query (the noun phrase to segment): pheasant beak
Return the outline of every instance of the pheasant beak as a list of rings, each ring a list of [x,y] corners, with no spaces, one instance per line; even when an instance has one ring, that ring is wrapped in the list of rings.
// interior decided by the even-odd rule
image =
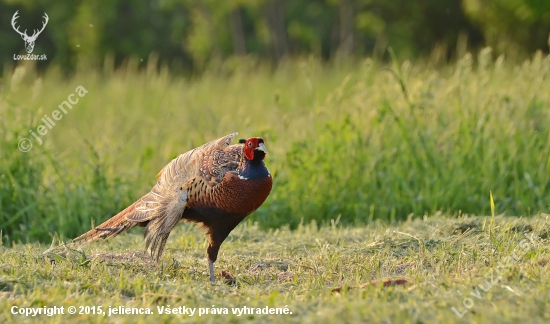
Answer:
[[[267,153],[266,147],[265,147],[264,143],[259,143],[258,147],[255,148],[255,150],[262,151],[263,153]]]

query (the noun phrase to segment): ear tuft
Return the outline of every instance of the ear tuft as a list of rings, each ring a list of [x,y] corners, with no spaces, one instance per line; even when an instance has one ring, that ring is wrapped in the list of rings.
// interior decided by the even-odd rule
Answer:
[[[246,143],[246,139],[239,139],[239,144],[243,144]]]

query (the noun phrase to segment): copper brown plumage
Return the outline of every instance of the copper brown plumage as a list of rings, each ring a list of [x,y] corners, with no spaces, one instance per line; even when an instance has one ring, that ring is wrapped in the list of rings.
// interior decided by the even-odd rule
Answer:
[[[180,220],[196,222],[206,228],[209,241],[207,252],[209,262],[210,280],[214,281],[213,264],[216,260],[220,246],[232,230],[248,215],[260,207],[270,193],[272,185],[272,178],[263,161],[266,154],[266,149],[262,138],[256,137],[247,139],[243,144],[230,145],[237,132],[213,141],[180,155],[169,163],[159,172],[157,182],[150,192],[112,218],[86,233],[74,239],[72,244],[81,245],[102,238],[111,238],[135,226],[145,226],[146,249],[150,249],[152,257],[159,261],[170,233]]]

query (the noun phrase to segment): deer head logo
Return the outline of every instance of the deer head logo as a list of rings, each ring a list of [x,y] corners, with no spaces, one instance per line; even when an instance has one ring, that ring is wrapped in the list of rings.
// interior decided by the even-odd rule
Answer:
[[[33,50],[35,45],[35,42],[38,36],[43,31],[49,20],[48,14],[44,13],[44,17],[43,17],[45,20],[42,27],[38,32],[38,30],[34,30],[33,34],[29,37],[26,33],[26,29],[24,32],[20,32],[17,26],[16,25],[16,21],[18,17],[18,11],[16,11],[12,18],[12,19],[11,23],[14,30],[19,34],[20,34],[25,43],[25,47],[28,54],[32,53]]]

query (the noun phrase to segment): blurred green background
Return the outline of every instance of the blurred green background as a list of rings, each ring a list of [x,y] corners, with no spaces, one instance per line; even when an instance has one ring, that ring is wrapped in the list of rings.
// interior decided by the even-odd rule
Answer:
[[[389,222],[441,212],[446,215],[490,214],[489,191],[494,192],[496,213],[527,216],[550,210],[550,59],[548,52],[550,25],[550,0],[441,0],[215,1],[45,1],[0,0],[0,56],[3,60],[0,84],[0,230],[3,243],[38,240],[48,242],[55,233],[66,239],[77,235],[117,213],[152,188],[157,172],[174,157],[206,142],[238,130],[241,137],[264,136],[269,153],[266,162],[275,179],[273,191],[263,206],[246,220],[265,227],[296,226],[303,223],[359,225],[383,220]],[[13,54],[25,54],[23,41],[11,28],[11,18],[18,9],[20,30],[40,28],[44,11],[49,15],[49,23],[37,40],[33,54],[47,54],[47,61],[13,61]],[[41,126],[42,121],[79,86],[89,91],[38,143],[28,132]],[[30,138],[34,145],[28,153],[21,152],[17,146],[22,138]]]
[[[180,0],[107,0],[85,1],[23,0],[1,0],[0,5],[0,56],[5,62],[12,62],[13,54],[23,52],[22,41],[11,28],[10,21],[16,9],[20,12],[19,25],[24,29],[41,28],[41,17],[45,11],[50,17],[48,26],[38,39],[34,53],[48,53],[48,59],[38,65],[56,64],[69,72],[79,65],[101,65],[107,54],[117,65],[130,57],[138,58],[145,65],[150,53],[156,53],[160,63],[170,66],[173,72],[202,71],[211,62],[234,56],[248,55],[250,59],[265,59],[277,61],[286,56],[311,55],[329,60],[339,56],[366,55],[385,58],[387,46],[392,47],[400,58],[416,58],[436,53],[444,58],[456,58],[457,50],[473,49],[483,46],[491,46],[497,54],[505,53],[512,57],[528,55],[538,49],[548,52],[548,38],[550,30],[550,1],[544,0],[347,0],[227,0],[206,0],[202,1]]]

